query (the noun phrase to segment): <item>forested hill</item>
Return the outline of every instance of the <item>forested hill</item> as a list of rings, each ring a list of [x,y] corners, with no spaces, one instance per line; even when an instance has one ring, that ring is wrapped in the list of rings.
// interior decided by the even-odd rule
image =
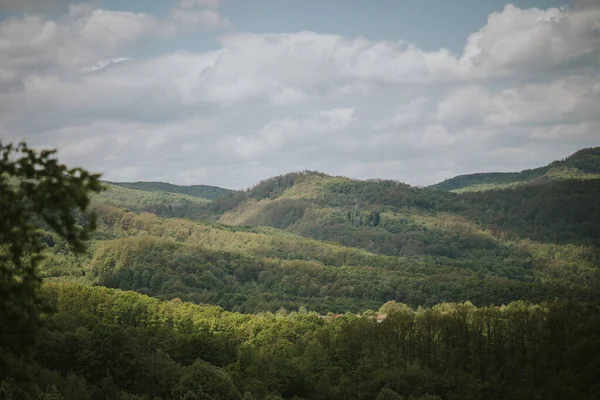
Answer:
[[[232,193],[216,200],[207,206],[223,224],[247,226],[270,226],[316,239],[337,242],[346,246],[359,247],[376,253],[390,255],[417,255],[424,254],[452,257],[460,257],[473,249],[474,245],[465,245],[463,250],[456,248],[461,229],[444,222],[449,220],[487,232],[494,232],[512,240],[528,238],[547,243],[597,244],[599,239],[600,214],[597,205],[600,201],[600,179],[577,180],[573,179],[541,181],[537,184],[487,192],[458,194],[427,188],[420,189],[392,181],[360,181],[310,172],[288,174],[267,180],[248,191]]]
[[[580,180],[600,178],[600,146],[581,150],[563,160],[553,162],[546,166],[519,172],[499,173],[477,173],[458,176],[431,186],[433,188],[448,191],[462,192],[469,191],[483,191],[493,189],[501,189],[553,180],[579,179]]]
[[[313,172],[295,173],[269,179],[246,191],[228,193],[213,201],[185,194],[133,189],[110,184],[104,192],[97,176],[63,166],[20,145],[25,157],[12,162],[10,147],[4,149],[4,174],[0,174],[0,209],[6,229],[0,231],[0,276],[4,289],[0,293],[0,399],[91,400],[185,399],[190,400],[333,400],[600,399],[597,370],[600,363],[600,179],[543,181],[510,189],[458,194],[434,189],[419,189],[393,181],[360,181]]]
[[[200,185],[191,185],[187,186],[181,185],[177,185],[161,182],[112,182],[106,181],[105,183],[132,189],[155,192],[162,192],[182,194],[190,196],[198,197],[209,200],[213,200],[225,194],[232,192],[232,190],[214,186]]]
[[[179,298],[197,303],[217,304],[229,310],[255,312],[305,308],[323,313],[371,310],[392,299],[413,306],[429,306],[445,301],[471,301],[477,305],[502,304],[521,299],[536,301],[560,299],[600,301],[600,179],[541,180],[535,185],[524,185],[508,189],[458,194],[430,188],[421,189],[393,181],[378,180],[362,181],[307,171],[270,178],[245,191],[230,192],[212,201],[181,194],[145,191],[115,186],[95,197],[92,209],[99,217],[97,233],[86,257],[74,258],[64,252],[63,247],[51,237],[47,239],[55,254],[42,268],[46,279],[73,281],[141,292],[162,299]]]
[[[65,253],[63,247],[51,237],[47,239],[56,254],[42,268],[47,279],[74,281],[142,292],[163,299],[179,298],[199,303],[217,304],[229,310],[255,312],[305,308],[321,312],[361,312],[393,299],[414,306],[430,306],[443,301],[471,301],[477,305],[501,304],[520,299],[539,301],[557,298],[600,301],[600,179],[539,180],[536,185],[523,185],[508,189],[458,194],[431,188],[417,188],[390,180],[362,181],[305,170],[268,179],[247,190],[227,192],[215,200],[169,192],[140,190],[114,185],[93,197],[93,210],[99,217],[98,230],[87,255],[76,259]],[[589,174],[598,170],[597,149],[584,150],[555,165],[567,165]]]

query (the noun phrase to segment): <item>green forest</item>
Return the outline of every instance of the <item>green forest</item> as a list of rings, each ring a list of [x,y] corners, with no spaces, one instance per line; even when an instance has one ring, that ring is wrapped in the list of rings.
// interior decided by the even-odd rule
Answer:
[[[388,399],[421,400],[488,399],[600,399],[600,148],[586,149],[543,167],[516,173],[488,173],[460,176],[425,189],[387,180],[355,180],[308,170],[267,179],[246,190],[236,191],[209,186],[180,186],[159,182],[114,183],[100,181],[101,176],[59,164],[55,152],[0,144],[0,286],[0,399]]]

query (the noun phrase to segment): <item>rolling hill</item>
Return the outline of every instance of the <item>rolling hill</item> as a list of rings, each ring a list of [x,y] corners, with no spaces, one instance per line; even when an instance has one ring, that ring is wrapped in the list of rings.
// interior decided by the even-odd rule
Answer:
[[[207,206],[211,201],[203,197],[194,196],[173,192],[134,189],[115,184],[110,184],[104,183],[105,190],[98,194],[92,195],[92,202],[102,204],[118,207],[119,208],[136,212],[148,212],[167,217],[176,217],[194,219],[207,219]]]
[[[600,178],[600,146],[581,150],[562,160],[553,162],[546,166],[519,172],[499,173],[478,173],[458,176],[430,186],[437,189],[456,192],[479,191],[510,188],[523,185],[534,184],[551,180],[562,180],[575,179],[580,180]]]
[[[598,399],[597,369],[600,351],[600,179],[594,178],[595,154],[569,160],[587,179],[572,175],[557,179],[536,178],[515,187],[457,193],[431,188],[416,188],[398,182],[379,180],[361,181],[314,172],[294,173],[268,179],[245,191],[228,192],[213,200],[186,194],[108,185],[105,191],[93,197],[89,211],[97,216],[97,225],[84,253],[73,253],[67,245],[68,237],[35,220],[47,249],[37,272],[44,282],[39,291],[43,311],[35,335],[3,335],[27,346],[4,346],[0,362],[0,398],[29,399],[223,399],[228,400],[339,399],[454,400],[463,399]],[[89,215],[75,214],[78,228],[88,222]],[[19,324],[4,324],[7,332]]]
[[[195,197],[199,197],[208,200],[213,200],[225,194],[232,192],[232,190],[219,187],[203,185],[177,185],[161,182],[113,182],[105,181],[105,183],[126,188],[152,192],[161,192],[181,194]]]
[[[417,188],[397,182],[381,180],[360,181],[308,171],[279,176],[263,181],[247,191],[229,191],[213,201],[182,194],[133,189],[114,185],[94,199],[93,211],[99,216],[99,226],[87,256],[74,258],[56,244],[42,271],[47,278],[56,281],[71,281],[136,291],[164,299],[179,298],[199,303],[218,304],[226,309],[247,312],[274,311],[282,307],[293,309],[304,307],[321,312],[365,311],[392,299],[413,306],[428,306],[445,301],[470,301],[478,305],[501,304],[520,299],[539,301],[549,299],[600,300],[599,270],[600,260],[600,180],[594,178],[596,150],[585,150],[557,164],[575,166],[590,179],[538,179],[535,184],[518,185],[513,188],[457,194],[433,188]]]

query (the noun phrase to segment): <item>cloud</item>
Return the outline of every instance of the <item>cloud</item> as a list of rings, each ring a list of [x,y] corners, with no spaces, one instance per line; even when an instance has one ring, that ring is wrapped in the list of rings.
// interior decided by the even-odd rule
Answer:
[[[478,31],[470,35],[462,57],[461,62],[489,74],[508,73],[517,73],[538,74],[557,69],[600,66],[600,31],[599,27],[600,15],[600,8],[587,7],[592,1],[581,1],[576,8],[521,9],[512,5],[506,5],[503,11],[493,13],[489,16],[487,24]]]
[[[371,87],[385,85],[414,85],[438,83],[456,79],[460,74],[458,63],[449,51],[424,52],[414,46],[401,43],[371,41],[363,38],[349,40],[335,35],[324,35],[311,32],[302,32],[291,34],[235,34],[223,36],[220,41],[223,48],[218,54],[215,64],[202,71],[200,75],[202,90],[214,101],[226,104],[266,99],[274,103],[299,101],[314,97],[340,93],[351,94],[364,91]],[[287,101],[281,101],[282,96]]]
[[[445,50],[426,51],[403,41],[380,41],[308,32],[263,34],[232,32],[219,37],[219,50],[203,52],[173,51],[137,59],[131,51],[145,41],[157,40],[199,27],[227,27],[228,21],[218,13],[219,1],[179,1],[164,18],[145,13],[105,10],[84,5],[71,6],[69,13],[53,19],[35,13],[11,17],[0,22],[0,137],[4,140],[28,139],[33,145],[56,146],[65,161],[105,173],[106,179],[149,180],[214,184],[233,188],[245,187],[270,176],[295,170],[314,169],[361,178],[391,178],[426,185],[457,174],[485,170],[514,170],[541,165],[583,147],[599,144],[600,87],[597,10],[581,3],[571,8],[539,10],[507,6],[502,12],[491,14],[486,25],[468,37],[462,55]]]
[[[214,9],[219,7],[220,0],[181,0],[178,5],[171,10],[167,24],[169,29],[175,31],[181,30],[188,31],[201,27],[216,28],[221,27],[228,28],[232,26],[230,21],[222,16]]]
[[[170,22],[173,24],[171,29],[192,30],[199,26],[214,28],[221,27],[231,27],[231,22],[227,19],[222,17],[219,13],[212,10],[197,10],[173,9],[170,14]]]
[[[119,11],[110,11],[98,9],[92,10],[78,6],[72,6],[69,14],[56,21],[37,15],[27,15],[8,18],[0,23],[0,84],[17,84],[25,77],[35,74],[50,73],[54,75],[72,74],[103,59],[117,57],[142,38],[152,33],[160,23],[154,16],[148,14]]]
[[[397,128],[401,128],[420,124],[427,120],[431,116],[430,105],[430,100],[425,97],[421,96],[410,100],[408,103],[400,105],[395,114],[391,119],[391,126]]]
[[[270,122],[253,135],[249,136],[239,136],[222,144],[226,148],[234,148],[237,153],[245,159],[267,157],[270,152],[279,151],[283,148],[292,146],[296,147],[308,144],[312,141],[323,142],[330,140],[329,134],[348,128],[354,119],[354,109],[333,109],[313,113],[296,118],[286,118]]]
[[[481,122],[483,118],[490,113],[492,100],[487,90],[480,86],[474,85],[468,85],[453,90],[438,104],[436,112],[437,119],[442,123],[455,126],[457,125],[462,126],[475,124]]]
[[[138,12],[106,10],[97,8],[92,4],[72,4],[69,8],[69,12],[56,20],[39,14],[28,14],[6,18],[0,22],[0,85],[14,85],[33,74],[41,75],[48,74],[56,76],[73,75],[83,71],[90,71],[111,64],[111,61],[127,58],[128,53],[141,41],[152,37],[161,38],[202,27],[207,28],[215,28],[229,25],[229,21],[212,9],[199,8],[204,2],[196,2],[184,8],[180,5],[172,9],[169,18],[160,19],[151,14]],[[217,2],[208,2],[206,6],[216,6]]]
[[[487,121],[493,124],[505,125],[532,124],[550,124],[564,122],[575,122],[598,119],[600,115],[600,75],[593,76],[574,76],[558,79],[548,84],[528,84],[518,88],[511,88],[503,90],[494,96],[494,107],[492,111],[487,117]]]

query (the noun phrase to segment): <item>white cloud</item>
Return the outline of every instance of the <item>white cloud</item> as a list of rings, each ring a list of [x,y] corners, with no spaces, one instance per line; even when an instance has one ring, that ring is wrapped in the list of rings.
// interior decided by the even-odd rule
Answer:
[[[521,87],[502,90],[494,96],[494,109],[486,118],[489,123],[501,125],[534,124],[550,124],[563,122],[583,121],[591,119],[597,119],[600,114],[600,75],[594,76],[575,76],[558,79],[550,83],[542,84],[528,84]]]
[[[185,31],[193,30],[200,26],[209,28],[226,27],[231,27],[231,22],[219,14],[214,8],[218,8],[220,0],[181,0],[178,5],[171,10],[168,23],[169,25],[168,29],[175,31],[181,30]]]
[[[460,87],[452,91],[438,104],[436,115],[438,120],[442,123],[452,125],[469,125],[478,123],[490,113],[492,99],[487,90],[480,86],[472,85]]]
[[[170,17],[162,20],[148,13],[99,9],[88,3],[71,5],[68,13],[57,19],[52,19],[39,14],[29,14],[7,18],[0,22],[0,85],[15,85],[31,74],[73,75],[83,71],[88,71],[110,64],[110,60],[121,60],[127,57],[129,51],[142,40],[151,37],[159,38],[200,27],[211,28],[229,26],[230,22],[213,9],[198,8],[196,4],[184,9],[179,6],[172,9]],[[208,6],[214,6],[216,2],[209,2]]]
[[[408,103],[400,105],[392,118],[391,123],[392,127],[400,128],[419,124],[427,120],[430,116],[430,101],[428,98],[421,96],[410,100]]]
[[[14,84],[31,74],[49,73],[58,75],[71,74],[81,69],[95,64],[101,60],[120,56],[124,50],[155,30],[159,23],[155,17],[148,14],[128,12],[99,10],[89,10],[85,12],[79,7],[72,7],[70,13],[57,21],[37,15],[26,15],[22,17],[13,17],[0,22],[0,83]]]
[[[253,101],[261,99],[270,99],[272,103],[281,104],[281,97],[292,101],[333,94],[353,94],[357,90],[364,93],[364,88],[382,85],[411,85],[428,84],[455,80],[461,72],[456,59],[446,50],[428,53],[410,45],[388,42],[376,42],[361,38],[350,40],[334,35],[323,35],[310,32],[302,32],[293,34],[233,34],[220,38],[223,49],[219,52],[215,63],[201,72],[201,88],[211,100],[225,104],[233,104],[243,101]]]
[[[221,16],[218,12],[211,10],[197,10],[177,9],[173,9],[170,14],[170,22],[172,22],[173,29],[190,30],[194,29],[199,26],[214,28],[219,27],[230,27],[231,25],[229,20]]]
[[[584,141],[591,142],[598,141],[598,132],[600,132],[600,120],[594,121],[586,121],[569,124],[560,124],[548,126],[541,126],[535,127],[531,130],[530,137],[535,140],[539,140],[554,143],[564,141]]]
[[[573,76],[557,79],[547,83],[534,83],[502,89],[495,91],[479,86],[470,85],[459,87],[451,91],[438,103],[436,112],[437,120],[442,123],[453,126],[487,125],[492,126],[507,126],[523,124],[551,124],[563,121],[584,121],[598,118],[600,114],[600,74],[590,76]]]
[[[490,74],[505,73],[533,73],[538,74],[552,69],[579,66],[591,67],[600,65],[599,53],[600,49],[600,9],[586,8],[566,9],[551,8],[544,10],[533,8],[524,10],[508,4],[502,12],[491,13],[486,25],[477,32],[473,33],[468,39],[461,62],[468,65],[472,65]]]
[[[578,148],[599,143],[600,85],[596,10],[581,3],[574,9],[522,10],[512,6],[490,16],[488,23],[468,38],[464,54],[456,55],[444,50],[429,52],[400,41],[378,41],[305,32],[280,34],[233,33],[220,37],[220,50],[202,53],[176,51],[141,59],[131,58],[130,51],[142,41],[175,34],[198,26],[223,27],[230,23],[218,13],[219,1],[182,0],[163,19],[146,13],[103,10],[86,5],[72,6],[69,13],[53,20],[33,13],[0,21],[0,136],[4,141],[25,137],[33,144],[57,146],[67,162],[106,172],[106,179],[158,180],[246,187],[265,177],[300,169],[315,169],[362,178],[393,178],[423,185],[457,174],[480,170],[515,169],[535,166],[565,155]]]
[[[297,118],[287,118],[273,121],[268,123],[255,134],[248,136],[239,136],[222,143],[227,148],[232,146],[239,155],[246,159],[254,159],[268,155],[268,153],[280,150],[286,146],[294,145],[294,146],[310,144],[310,141],[324,142],[331,139],[328,135],[348,128],[354,120],[354,109],[333,109],[313,113]]]

